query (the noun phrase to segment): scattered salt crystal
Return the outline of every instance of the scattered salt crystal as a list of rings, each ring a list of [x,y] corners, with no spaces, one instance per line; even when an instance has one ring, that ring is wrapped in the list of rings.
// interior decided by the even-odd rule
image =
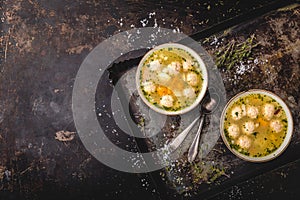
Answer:
[[[149,13],[149,19],[153,18],[151,17],[154,16],[157,14],[155,12],[151,12],[153,13]]]
[[[180,33],[180,30],[177,26],[174,30],[173,28],[173,33]]]
[[[218,40],[218,39],[215,35],[214,39],[210,44],[210,45],[214,45],[217,44]]]
[[[251,70],[251,66],[249,65],[244,65],[243,61],[242,63],[241,61],[240,64],[237,68],[236,72],[238,75],[242,75],[247,71]]]
[[[157,21],[158,20],[154,19],[154,28],[158,27]]]
[[[141,20],[140,22],[144,28],[148,23],[148,20],[146,19]]]

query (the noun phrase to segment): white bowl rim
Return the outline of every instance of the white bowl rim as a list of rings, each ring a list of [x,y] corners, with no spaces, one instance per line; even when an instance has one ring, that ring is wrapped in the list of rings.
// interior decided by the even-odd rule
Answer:
[[[280,155],[285,151],[289,144],[291,140],[293,131],[293,118],[290,110],[284,101],[277,95],[272,92],[266,90],[260,89],[252,89],[250,90],[241,92],[232,97],[225,106],[222,113],[220,120],[220,130],[222,139],[227,147],[233,154],[242,159],[251,162],[264,162],[269,161],[274,159]],[[227,109],[237,100],[241,97],[249,95],[250,94],[259,94],[266,95],[272,98],[278,102],[282,107],[286,114],[288,123],[288,127],[286,135],[283,142],[281,144],[275,151],[265,156],[261,157],[253,157],[245,155],[241,153],[236,150],[231,148],[229,143],[225,135],[223,126],[224,124],[224,120]]]
[[[136,77],[136,85],[139,95],[145,104],[149,106],[150,108],[159,113],[166,115],[180,115],[188,112],[195,108],[201,102],[204,97],[208,87],[208,74],[206,66],[204,62],[200,56],[196,51],[189,47],[182,44],[176,43],[165,43],[155,47],[146,53],[141,60],[137,68]],[[176,111],[169,111],[162,109],[161,109],[156,106],[152,104],[145,98],[143,93],[140,88],[140,69],[147,58],[155,51],[164,48],[169,48],[169,47],[182,49],[187,52],[189,53],[198,61],[200,70],[201,70],[203,81],[201,90],[196,99],[191,105],[183,109]]]

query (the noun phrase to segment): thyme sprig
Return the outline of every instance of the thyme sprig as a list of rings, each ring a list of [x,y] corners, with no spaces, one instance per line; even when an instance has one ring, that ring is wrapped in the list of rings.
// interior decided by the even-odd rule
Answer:
[[[240,62],[245,60],[246,59],[251,59],[250,57],[253,51],[253,49],[259,45],[259,42],[257,42],[254,34],[253,34],[243,42],[239,43],[235,40],[234,39],[228,42],[225,46],[220,48],[215,54],[217,67],[224,67],[229,70],[230,69],[235,65]]]

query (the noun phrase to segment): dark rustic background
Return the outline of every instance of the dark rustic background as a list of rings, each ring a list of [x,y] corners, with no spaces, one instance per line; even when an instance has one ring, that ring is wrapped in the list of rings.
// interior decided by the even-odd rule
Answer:
[[[250,32],[260,36],[258,39],[265,48],[259,55],[260,60],[269,60],[258,69],[241,73],[237,67],[230,70],[220,68],[229,96],[243,89],[249,89],[260,83],[262,74],[269,82],[265,83],[266,88],[278,93],[288,104],[294,113],[295,133],[286,159],[282,158],[276,165],[269,164],[262,172],[250,177],[246,177],[207,193],[199,194],[203,198],[224,199],[272,199],[280,197],[297,199],[300,194],[296,183],[299,173],[299,115],[299,29],[300,13],[299,6],[285,7],[297,1],[262,0],[216,1],[145,1],[129,0],[125,1],[77,0],[1,0],[0,5],[1,20],[0,89],[0,199],[139,199],[182,199],[183,197],[170,188],[162,192],[160,187],[164,182],[160,183],[149,174],[129,174],[116,171],[100,163],[87,152],[78,137],[73,123],[71,107],[72,86],[78,69],[83,60],[94,47],[107,38],[119,32],[136,27],[152,27],[156,25],[182,32],[198,40],[213,55],[217,47],[210,45],[214,38],[225,38],[225,40],[246,38]],[[230,34],[222,31],[238,25]],[[59,131],[64,131],[68,138],[60,138]],[[204,43],[206,36],[211,43]]]

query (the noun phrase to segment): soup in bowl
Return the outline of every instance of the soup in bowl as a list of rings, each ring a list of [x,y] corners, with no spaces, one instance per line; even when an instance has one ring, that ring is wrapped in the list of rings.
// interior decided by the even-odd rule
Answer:
[[[138,92],[144,102],[152,109],[162,114],[173,115],[183,114],[191,110],[197,106],[203,98],[206,92],[208,84],[208,76],[205,64],[199,55],[195,51],[188,47],[181,44],[173,43],[166,43],[158,46],[148,52],[139,63],[136,75],[136,83]]]
[[[221,135],[224,142],[231,152],[242,159],[253,162],[262,162],[271,160],[280,155],[285,150],[289,143],[292,135],[293,127],[293,122],[291,113],[287,106],[281,98],[271,92],[264,90],[256,90],[258,89],[241,93],[232,98],[227,104],[222,114],[220,125]]]

